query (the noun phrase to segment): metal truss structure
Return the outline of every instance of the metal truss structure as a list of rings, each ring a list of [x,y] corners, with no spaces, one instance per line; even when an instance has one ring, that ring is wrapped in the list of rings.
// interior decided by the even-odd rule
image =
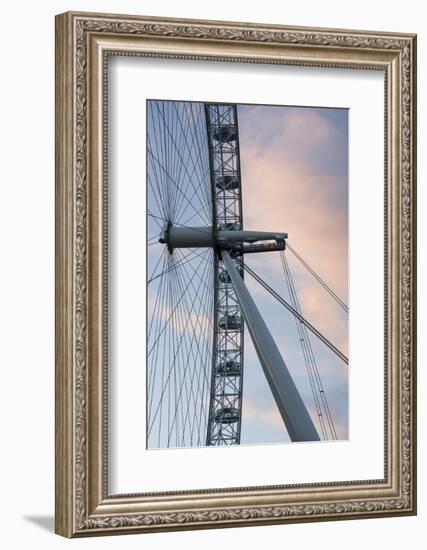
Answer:
[[[227,270],[224,266],[220,252],[216,250],[214,254],[214,335],[210,397],[206,445],[240,444],[242,402],[244,335],[244,323],[239,302]],[[205,105],[213,204],[213,228],[214,232],[243,230],[239,144],[236,105],[209,104]],[[243,278],[243,256],[238,256],[234,260]]]

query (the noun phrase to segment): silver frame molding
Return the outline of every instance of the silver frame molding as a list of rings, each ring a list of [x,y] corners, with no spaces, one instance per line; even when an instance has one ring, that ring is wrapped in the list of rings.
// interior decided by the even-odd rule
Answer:
[[[416,36],[409,34],[288,27],[229,22],[185,20],[71,12],[56,16],[56,511],[56,532],[67,537],[311,521],[407,515],[416,514],[416,157]],[[272,486],[125,495],[109,495],[107,490],[106,313],[106,100],[106,61],[109,55],[130,55],[237,62],[291,64],[299,66],[365,68],[385,72],[385,250],[385,342],[385,479],[356,482]]]

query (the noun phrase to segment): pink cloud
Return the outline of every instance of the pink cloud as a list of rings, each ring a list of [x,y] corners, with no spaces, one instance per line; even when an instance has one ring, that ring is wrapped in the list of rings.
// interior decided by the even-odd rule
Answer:
[[[341,176],[322,173],[316,164],[316,157],[312,155],[313,161],[307,161],[311,152],[317,149],[334,150],[337,130],[327,119],[323,118],[314,110],[303,109],[285,112],[274,110],[276,117],[270,121],[274,129],[268,146],[261,142],[254,128],[247,143],[241,148],[243,193],[243,209],[247,228],[288,232],[290,243],[297,251],[346,303],[348,298],[348,244],[346,204],[337,203],[337,191],[342,191],[348,182]],[[296,277],[299,296],[304,314],[321,330],[326,332],[328,337],[334,337],[337,345],[346,352],[348,346],[347,337],[347,325],[335,303],[329,304],[329,297],[314,279],[296,261],[292,261],[291,267]],[[264,119],[261,127],[269,127]],[[289,261],[293,260],[292,255],[288,252]],[[259,262],[257,257],[249,262]]]
[[[284,427],[282,418],[274,402],[265,408],[260,401],[246,397],[243,402],[243,418],[247,421],[254,420],[265,423],[270,426],[280,427]]]

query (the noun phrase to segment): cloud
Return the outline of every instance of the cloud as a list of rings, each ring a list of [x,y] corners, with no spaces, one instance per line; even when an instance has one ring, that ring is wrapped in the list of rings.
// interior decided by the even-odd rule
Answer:
[[[239,110],[239,119],[244,221],[246,228],[288,232],[290,243],[305,260],[347,304],[348,297],[348,274],[347,149],[346,114],[341,112],[341,124],[336,124],[337,116],[330,116],[331,111],[319,109],[291,109],[249,107]],[[296,287],[303,315],[335,345],[346,354],[348,346],[348,317],[288,250],[287,256]],[[316,415],[294,322],[274,305],[274,300],[254,282],[250,276],[246,276],[246,281],[309,408]],[[347,433],[347,394],[348,370],[316,337],[310,336],[313,348],[339,436],[345,438]],[[281,419],[268,387],[260,382],[263,376],[261,369],[255,370],[256,360],[250,346],[246,348],[246,375],[244,403],[249,400],[247,411],[251,423],[259,430],[265,430],[268,423],[275,427]],[[244,260],[285,298],[289,299],[279,257],[276,253],[249,256]]]
[[[292,246],[346,303],[348,298],[348,242],[347,219],[347,170],[332,170],[325,164],[324,157],[333,158],[344,155],[347,145],[339,140],[339,130],[319,109],[264,109],[263,116],[256,116],[256,110],[252,108],[239,114],[241,133],[241,156],[245,226],[248,228],[287,232]],[[337,335],[340,346],[347,347],[347,328],[336,306],[331,309],[327,304],[328,297],[316,281],[295,260],[291,267],[297,277],[297,287],[303,312],[330,335]]]
[[[246,399],[243,403],[243,417],[245,423],[255,423],[259,426],[264,426],[264,430],[276,430],[283,434],[286,429],[282,418],[275,403],[264,405],[256,399]],[[343,440],[348,438],[348,424],[346,416],[345,418],[333,418],[333,425],[338,439]],[[311,402],[307,409],[318,432],[320,437],[323,439],[321,426],[319,422],[318,411]],[[326,433],[326,439],[332,439],[331,431],[325,419]],[[283,441],[287,441],[289,437],[287,433]]]
[[[243,403],[243,416],[246,422],[255,419],[259,422],[267,423],[272,426],[283,426],[283,421],[279,412],[275,404],[270,404],[267,406],[263,406],[258,400],[247,398]]]

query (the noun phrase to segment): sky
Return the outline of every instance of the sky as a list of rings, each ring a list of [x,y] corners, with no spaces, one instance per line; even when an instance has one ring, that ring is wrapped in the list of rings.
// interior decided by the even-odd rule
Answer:
[[[348,304],[348,110],[334,109],[238,105],[244,228],[287,232],[289,242],[305,260],[332,288],[344,302]],[[245,365],[242,434],[242,443],[271,443],[289,440],[271,393],[263,374],[250,338],[245,338]],[[303,315],[314,325],[337,347],[346,354],[348,347],[348,317],[331,299],[318,282],[287,252]],[[315,411],[294,319],[247,275],[245,281],[252,293],[310,412]],[[313,336],[311,342],[339,440],[348,437],[348,367]],[[244,257],[246,263],[286,297],[285,284],[277,252]]]
[[[344,109],[248,105],[237,105],[238,116],[244,229],[286,232],[291,245],[344,302],[348,305],[348,111]],[[196,130],[203,137],[203,104],[194,104],[194,113],[185,112],[185,106],[176,102],[177,108],[152,108],[148,124],[149,147],[151,152],[151,186],[156,180],[160,187],[168,181],[166,169],[191,198],[181,197],[183,205],[178,222],[193,216],[190,225],[206,225],[201,215],[193,217],[205,202],[198,186],[210,190],[208,166],[204,140],[191,140],[185,127],[180,128],[176,117],[179,110],[183,121],[197,121]],[[241,444],[263,444],[288,442],[289,438],[264,375],[247,330],[245,335],[243,396]],[[245,281],[261,312],[318,430],[317,416],[294,318],[246,273]],[[301,306],[302,314],[341,351],[348,355],[348,318],[308,271],[288,251],[287,256]],[[348,438],[348,367],[314,336],[309,336],[338,438]],[[279,252],[245,255],[245,262],[289,302],[289,298]],[[149,272],[153,270],[164,247],[154,236],[148,250]],[[156,235],[165,221],[151,216],[148,220],[149,235]],[[154,308],[159,278],[148,290],[148,314]],[[187,358],[181,350],[179,373],[185,364],[197,363],[197,357]],[[173,133],[177,144],[183,152],[174,156],[174,147],[167,139]],[[159,344],[165,350],[173,339],[164,332]],[[152,214],[156,209],[155,198],[149,193],[148,207]],[[160,395],[160,373],[153,390],[155,397]],[[191,330],[197,330],[197,320],[192,320],[193,325],[186,336],[190,348]],[[160,170],[156,157],[165,157],[165,169]],[[205,264],[201,258],[195,270],[200,271]],[[156,360],[149,364],[161,364],[161,351]],[[191,266],[185,283],[191,284]],[[163,314],[167,321],[171,305]],[[212,367],[206,363],[205,373]],[[198,280],[194,271],[193,283]],[[168,130],[161,129],[164,122]]]

